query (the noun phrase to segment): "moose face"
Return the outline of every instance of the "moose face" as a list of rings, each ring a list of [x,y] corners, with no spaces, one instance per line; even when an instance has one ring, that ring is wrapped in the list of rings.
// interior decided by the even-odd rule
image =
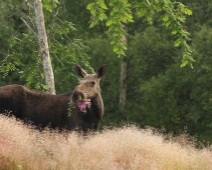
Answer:
[[[78,86],[76,87],[75,91],[79,93],[80,94],[82,95],[80,96],[79,94],[79,100],[81,97],[81,100],[84,99],[91,99],[96,97],[100,92],[100,85],[99,87],[100,78],[99,78],[94,74],[87,74],[84,78],[84,79],[80,81]]]
[[[77,103],[81,101],[89,102],[90,101],[94,98],[100,95],[100,85],[99,85],[101,78],[105,72],[105,67],[104,65],[98,68],[97,72],[94,74],[87,74],[80,66],[76,65],[74,67],[76,72],[79,76],[83,78],[79,83],[79,85],[75,88],[73,96],[73,101]]]

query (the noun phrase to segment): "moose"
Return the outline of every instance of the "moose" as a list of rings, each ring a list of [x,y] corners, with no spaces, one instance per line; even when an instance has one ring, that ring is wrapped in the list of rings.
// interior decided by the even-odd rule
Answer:
[[[104,106],[103,101],[101,96],[100,81],[106,70],[105,64],[98,68],[97,72],[94,74],[88,74],[79,65],[74,65],[75,71],[82,79],[73,91],[69,93],[61,95],[55,95],[36,91],[25,87],[20,85],[9,85],[0,87],[0,113],[9,113],[19,119],[26,121],[30,121],[34,125],[40,129],[42,129],[48,126],[53,129],[68,130],[68,131],[75,130],[86,133],[92,131],[97,131],[101,119],[104,113]]]

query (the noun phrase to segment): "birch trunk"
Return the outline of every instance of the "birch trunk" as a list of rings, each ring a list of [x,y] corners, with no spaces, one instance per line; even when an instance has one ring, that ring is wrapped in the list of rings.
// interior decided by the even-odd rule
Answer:
[[[127,84],[126,80],[127,76],[127,62],[126,57],[125,55],[122,59],[121,64],[120,78],[121,86],[121,90],[119,98],[119,105],[120,109],[123,109],[126,103],[127,89]],[[127,36],[125,33],[123,42],[126,47],[127,45]],[[124,28],[127,33],[127,28],[125,25],[125,28]]]
[[[44,72],[45,78],[45,82],[47,86],[47,89],[50,94],[55,94],[55,90],[54,77],[53,71],[50,58],[48,44],[46,32],[44,21],[44,16],[42,6],[42,1],[40,0],[34,0],[34,7],[36,22],[38,33],[38,38],[42,60]]]

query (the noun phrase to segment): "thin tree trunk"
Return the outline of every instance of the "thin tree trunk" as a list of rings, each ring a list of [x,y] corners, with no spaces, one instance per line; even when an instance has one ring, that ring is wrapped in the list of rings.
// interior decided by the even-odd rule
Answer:
[[[123,56],[121,63],[120,79],[121,85],[121,90],[119,98],[119,105],[120,109],[123,109],[126,103],[127,89],[127,84],[126,80],[127,76],[127,65],[126,56]],[[127,36],[125,33],[123,42],[126,47],[127,45]],[[127,33],[127,28],[125,25],[125,28],[124,28]]]
[[[127,75],[127,61],[126,63],[125,58],[123,58],[121,62],[121,69],[120,76],[121,86],[121,90],[119,100],[119,105],[120,109],[123,109],[126,103],[127,87],[126,79]]]
[[[45,80],[47,87],[48,92],[52,94],[55,94],[55,90],[54,77],[53,71],[50,58],[48,44],[46,32],[44,21],[44,16],[42,8],[42,1],[40,0],[34,0],[34,6],[36,22],[38,33],[38,39],[41,53],[42,57],[42,61],[44,70]]]

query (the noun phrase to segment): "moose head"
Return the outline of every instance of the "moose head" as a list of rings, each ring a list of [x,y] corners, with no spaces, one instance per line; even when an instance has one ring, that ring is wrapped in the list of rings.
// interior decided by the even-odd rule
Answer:
[[[79,84],[75,89],[73,92],[72,97],[72,102],[77,103],[77,105],[82,112],[86,112],[86,108],[87,109],[91,106],[92,100],[99,98],[101,98],[100,82],[101,78],[104,74],[106,69],[105,65],[102,66],[98,68],[97,72],[94,74],[87,74],[85,70],[83,70],[80,66],[76,65],[75,64],[74,68],[76,72],[79,76],[83,78],[79,83]]]

